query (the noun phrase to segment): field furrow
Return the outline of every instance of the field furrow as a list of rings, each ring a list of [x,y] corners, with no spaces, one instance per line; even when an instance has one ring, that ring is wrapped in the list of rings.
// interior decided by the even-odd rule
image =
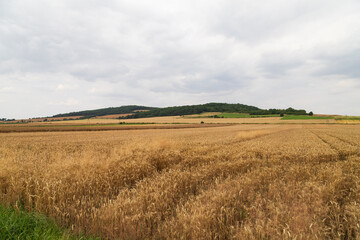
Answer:
[[[323,142],[327,144],[332,148],[337,151],[340,159],[343,160],[347,157],[352,155],[356,155],[359,153],[360,149],[358,146],[343,140],[337,137],[334,137],[326,133],[319,132],[315,132],[315,133]]]

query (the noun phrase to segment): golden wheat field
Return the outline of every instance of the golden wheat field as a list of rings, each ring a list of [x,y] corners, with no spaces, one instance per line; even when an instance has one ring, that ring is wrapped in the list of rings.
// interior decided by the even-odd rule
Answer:
[[[104,239],[360,239],[360,125],[293,124],[289,125],[258,124],[176,129],[149,129],[116,131],[0,133],[0,202],[15,206],[23,206],[28,210],[42,212],[74,231],[100,236]]]

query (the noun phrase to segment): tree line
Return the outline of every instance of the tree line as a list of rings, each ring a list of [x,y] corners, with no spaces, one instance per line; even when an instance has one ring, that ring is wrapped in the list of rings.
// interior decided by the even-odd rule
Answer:
[[[67,113],[54,115],[53,117],[65,117],[78,116],[82,116],[82,118],[88,118],[98,116],[110,115],[115,114],[123,114],[132,113],[137,110],[148,110],[155,109],[154,107],[150,107],[133,105],[128,105],[126,106],[105,108],[93,110],[89,110],[74,112]]]
[[[224,112],[243,113],[247,113],[251,115],[272,115],[277,114],[281,115],[285,114],[292,115],[305,115],[307,114],[305,110],[298,110],[290,107],[286,109],[261,109],[257,107],[243,104],[213,103],[205,103],[207,104],[191,105],[177,106],[160,108],[143,106],[131,105],[124,106],[118,107],[112,107],[93,110],[80,111],[54,115],[53,117],[60,117],[83,116],[80,118],[91,118],[91,117],[108,115],[117,114],[125,114],[132,113],[131,115],[120,117],[120,119],[143,118],[147,117],[170,116],[200,114],[204,112]],[[140,111],[145,109],[146,111]],[[140,112],[137,112],[138,109]]]
[[[0,118],[0,121],[15,121],[15,119],[14,119]]]
[[[205,112],[225,112],[244,113],[248,113],[251,115],[267,115],[276,114],[303,115],[307,114],[305,110],[297,110],[292,108],[284,109],[261,109],[257,107],[241,104],[214,103],[206,103],[208,104],[196,105],[178,106],[153,109],[149,111],[145,112],[141,112],[135,113],[131,115],[120,117],[121,119],[142,118],[148,117],[169,116],[187,115],[198,114]]]

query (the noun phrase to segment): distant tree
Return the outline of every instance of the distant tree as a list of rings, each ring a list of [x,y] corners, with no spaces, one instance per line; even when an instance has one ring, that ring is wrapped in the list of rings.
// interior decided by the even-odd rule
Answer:
[[[313,112],[311,110],[309,113],[309,116],[313,116]]]
[[[284,117],[284,113],[280,113],[280,117]]]

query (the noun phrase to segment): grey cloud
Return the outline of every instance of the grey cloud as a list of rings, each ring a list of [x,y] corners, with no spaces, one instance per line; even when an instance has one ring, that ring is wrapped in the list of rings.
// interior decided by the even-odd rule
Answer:
[[[216,23],[213,25],[215,30],[227,36],[234,37],[240,41],[250,44],[258,44],[267,40],[279,38],[286,32],[296,30],[299,22],[305,23],[315,16],[320,14],[333,6],[329,1],[316,1],[318,2],[310,1],[292,2],[281,0],[277,0],[269,2],[262,2],[260,5],[258,1],[230,1],[224,4],[220,7],[221,11],[218,12]]]
[[[360,48],[356,49],[355,49],[350,52],[348,52],[336,55],[328,56],[321,56],[319,57],[324,63],[324,67],[316,73],[320,76],[336,75],[340,75],[359,79],[359,83],[360,81]]]
[[[286,75],[289,71],[295,68],[298,68],[305,64],[305,60],[303,58],[294,56],[290,56],[282,54],[277,54],[271,53],[273,54],[267,54],[262,56],[262,60],[259,63],[259,70],[263,72],[267,77],[272,78],[277,78],[277,77]]]
[[[360,101],[356,82],[360,80],[359,64],[360,18],[358,13],[360,2],[353,0],[343,2],[323,0],[294,2],[282,0],[268,2],[247,0],[179,1],[156,0],[155,2],[122,0],[88,1],[49,1],[41,2],[31,0],[27,1],[0,1],[0,89],[7,87],[14,90],[1,92],[0,109],[11,117],[41,115],[69,111],[127,104],[176,105],[216,101],[240,102],[263,107],[280,107],[282,101],[302,109],[299,89],[309,94],[306,100],[314,102],[313,111],[325,109],[314,93],[330,99],[331,95],[352,97],[351,101],[342,103],[351,106],[351,102]],[[56,87],[73,85],[78,87],[60,87],[61,91]],[[17,112],[15,106],[21,106],[22,110]],[[327,76],[338,76],[330,81]],[[341,89],[338,93],[332,89]],[[327,83],[328,88],[321,87]]]
[[[72,71],[70,71],[71,74],[78,78],[83,79],[87,81],[93,81],[101,79],[107,81],[111,81],[115,82],[119,80],[120,79],[124,79],[123,75],[126,75],[129,71],[126,66],[121,65],[123,64],[118,64],[114,63],[107,65],[103,63],[99,63],[101,64],[85,65],[81,66],[81,65],[74,66],[76,67],[71,67]],[[93,65],[97,66],[95,69]]]
[[[227,1],[219,6],[218,11],[215,11],[215,15],[210,19],[214,19],[210,29],[249,45],[259,45],[271,41],[275,44],[280,38],[294,37],[303,31],[307,35],[300,35],[301,39],[291,39],[295,42],[289,44],[296,44],[300,49],[310,40],[320,32],[329,27],[333,27],[335,35],[339,29],[336,29],[338,23],[350,16],[354,16],[360,9],[360,3],[353,0],[344,2],[341,4],[335,1],[322,0],[318,1],[305,0],[301,1],[295,1],[277,0],[264,2],[254,1],[232,1]],[[351,22],[353,30],[359,26],[353,22],[358,18],[354,17]],[[327,42],[326,38],[321,42]]]
[[[232,73],[226,72],[222,73],[218,73],[213,76],[206,76],[200,80],[191,80],[185,81],[184,89],[191,93],[204,92],[223,92],[228,91],[232,92],[234,89],[238,89],[242,88],[246,86],[250,79],[245,76],[240,76],[232,75]]]

